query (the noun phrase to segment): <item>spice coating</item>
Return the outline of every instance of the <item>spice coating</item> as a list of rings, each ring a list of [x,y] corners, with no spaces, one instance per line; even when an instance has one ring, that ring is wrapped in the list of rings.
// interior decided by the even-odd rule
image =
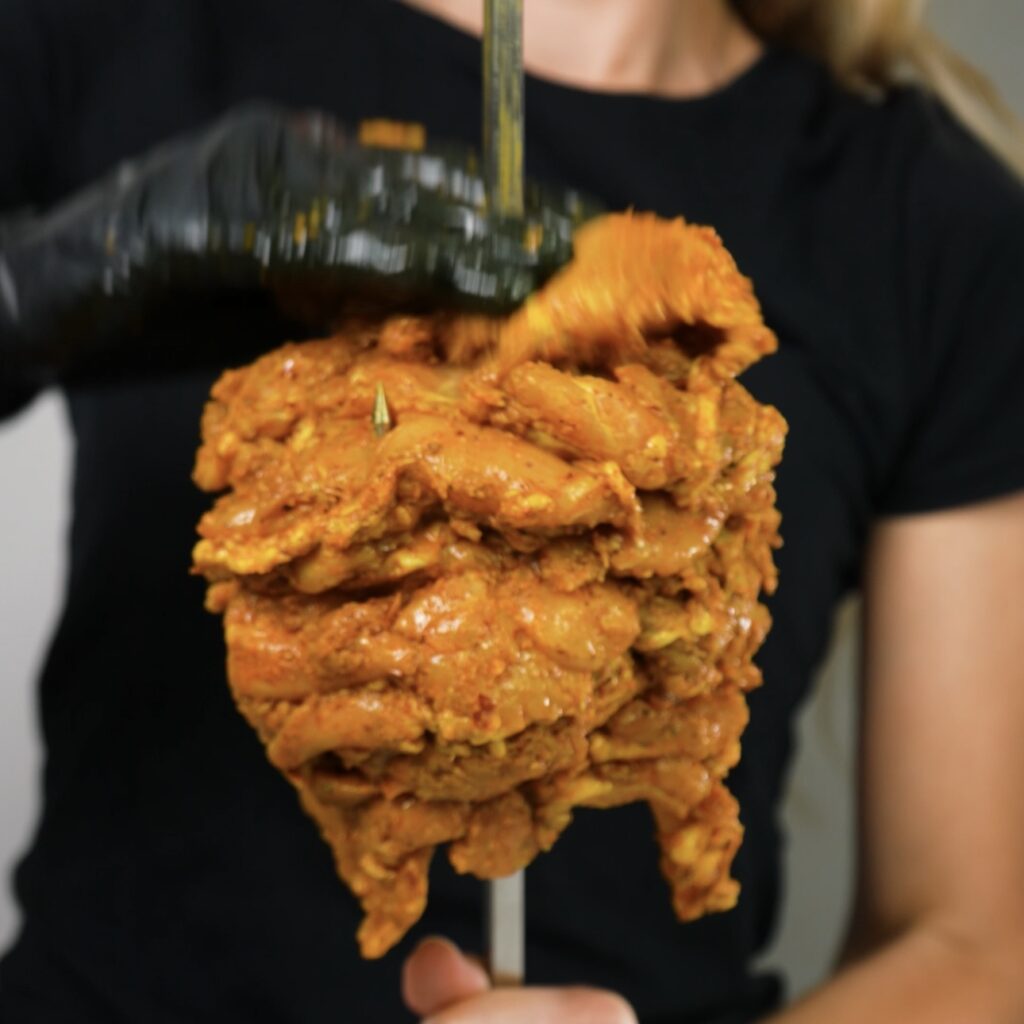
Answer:
[[[507,319],[457,313],[350,315],[328,339],[283,347],[219,379],[206,410],[194,478],[207,491],[225,491],[202,520],[193,563],[209,582],[207,606],[223,614],[233,697],[333,849],[337,869],[366,911],[358,936],[363,955],[379,957],[400,939],[426,908],[429,857],[443,843],[456,870],[491,879],[517,871],[556,841],[576,806],[610,807],[642,799],[650,804],[676,914],[684,921],[734,905],[739,890],[729,870],[742,836],[737,804],[722,780],[739,759],[747,692],[762,681],[753,659],[771,623],[759,596],[777,585],[771,550],[780,542],[772,479],[787,429],[778,411],[755,401],[735,376],[777,346],[751,290],[713,230],[628,213],[602,218],[580,229],[574,261]],[[383,392],[390,419],[385,431],[373,413]]]

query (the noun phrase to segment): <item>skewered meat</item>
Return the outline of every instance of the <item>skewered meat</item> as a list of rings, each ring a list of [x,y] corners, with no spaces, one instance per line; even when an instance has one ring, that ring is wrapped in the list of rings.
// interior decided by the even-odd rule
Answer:
[[[750,288],[712,230],[646,216],[606,216],[579,231],[575,261],[507,320],[458,313],[351,315],[325,340],[287,345],[218,380],[205,413],[194,480],[220,496],[201,522],[194,567],[209,580],[207,607],[224,614],[229,680],[236,702],[332,847],[339,872],[366,910],[358,936],[364,956],[381,956],[414,924],[426,905],[428,864],[435,846],[446,842],[453,867],[487,879],[516,871],[556,841],[576,806],[609,807],[642,799],[650,804],[676,911],[683,921],[734,905],[739,888],[728,872],[742,835],[737,805],[722,781],[737,760],[748,711],[744,693],[762,682],[752,659],[770,624],[758,595],[774,588],[779,519],[771,484],[786,430],[779,412],[756,402],[735,377],[776,345]],[[370,418],[379,388],[386,396],[391,429],[379,436]]]

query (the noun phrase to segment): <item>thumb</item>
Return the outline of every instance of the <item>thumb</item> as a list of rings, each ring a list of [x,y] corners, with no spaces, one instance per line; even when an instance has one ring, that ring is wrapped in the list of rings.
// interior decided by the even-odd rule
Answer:
[[[411,1011],[421,1016],[433,1014],[454,1003],[482,993],[490,988],[490,982],[482,967],[465,956],[453,943],[444,938],[432,937],[421,942],[403,965],[401,984],[403,999]]]

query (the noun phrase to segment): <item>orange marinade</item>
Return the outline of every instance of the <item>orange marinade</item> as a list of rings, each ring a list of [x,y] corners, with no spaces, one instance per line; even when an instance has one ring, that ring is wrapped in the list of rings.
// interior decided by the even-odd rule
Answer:
[[[762,682],[753,658],[770,625],[759,595],[776,587],[772,550],[779,542],[773,478],[786,432],[782,416],[750,395],[735,377],[776,346],[751,289],[712,230],[647,215],[601,217],[578,232],[575,260],[508,319],[455,313],[351,315],[325,340],[286,345],[219,379],[205,411],[194,477],[202,489],[223,493],[200,523],[194,566],[209,582],[207,607],[224,615],[231,693],[335,854],[336,869],[365,909],[358,937],[364,956],[379,957],[398,941],[425,910],[429,859],[441,843],[456,870],[491,879],[519,870],[555,842],[577,806],[606,808],[642,799],[649,803],[676,914],[684,921],[734,905],[739,889],[729,870],[742,836],[737,804],[722,780],[739,759],[749,690]],[[389,430],[375,431],[371,413],[380,388],[388,401]]]

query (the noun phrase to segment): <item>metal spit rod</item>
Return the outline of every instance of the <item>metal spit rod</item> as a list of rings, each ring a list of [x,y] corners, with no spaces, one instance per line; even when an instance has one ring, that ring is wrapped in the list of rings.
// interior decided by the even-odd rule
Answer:
[[[523,59],[523,0],[485,0],[483,45],[483,145],[485,157],[485,176],[491,210],[501,216],[523,216],[524,92]],[[511,876],[487,882],[485,917],[488,966],[495,986],[522,985],[525,974],[525,872],[519,871]]]

